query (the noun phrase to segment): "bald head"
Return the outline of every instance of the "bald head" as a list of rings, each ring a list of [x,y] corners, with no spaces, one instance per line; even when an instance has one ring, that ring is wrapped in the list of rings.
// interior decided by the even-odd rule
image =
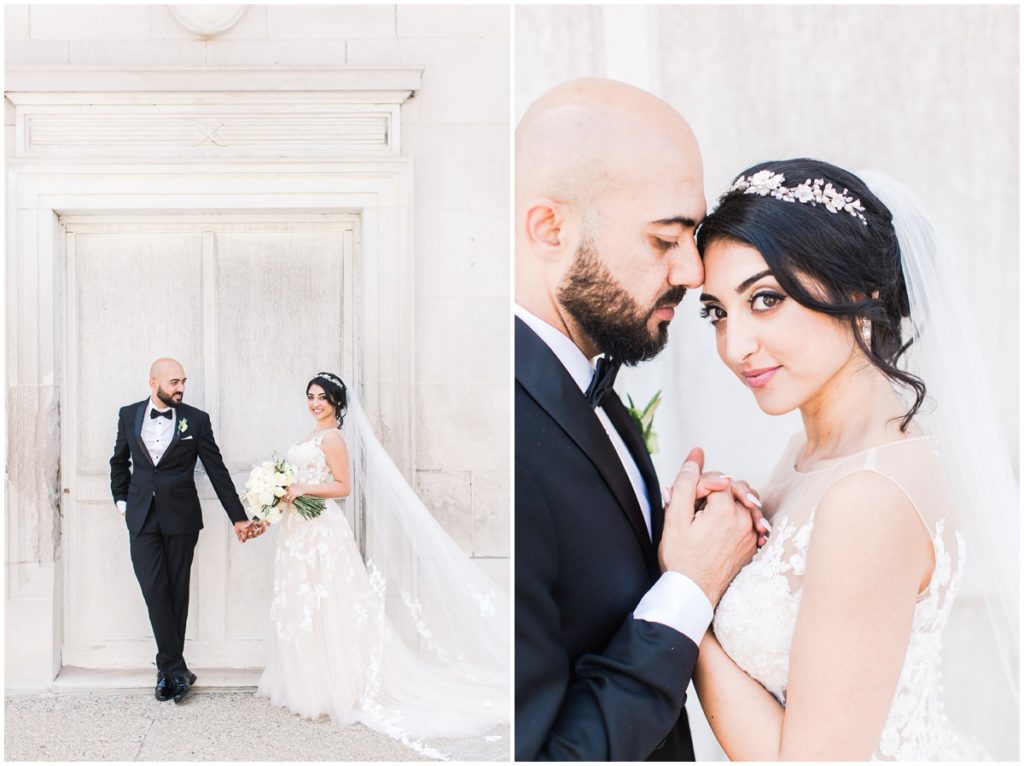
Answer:
[[[699,146],[686,120],[671,106],[647,91],[619,82],[604,79],[588,78],[563,83],[546,92],[527,111],[516,129],[516,199],[520,206],[537,195],[550,196],[560,201],[585,208],[609,189],[623,188],[642,182],[653,173],[668,172],[699,181],[703,178]]]
[[[180,377],[184,377],[184,371],[182,365],[177,360],[168,357],[164,357],[156,360],[152,363],[149,372],[149,378],[160,378],[170,373],[177,373]]]
[[[149,382],[152,393],[153,404],[161,408],[166,407],[175,407],[182,402],[185,387],[186,379],[183,367],[177,360],[167,357],[156,359],[151,365],[149,375]]]
[[[584,300],[574,300],[572,309],[563,301],[567,287],[599,304],[608,304],[607,295],[620,295],[616,314],[633,316],[636,335],[654,333],[661,321],[653,314],[662,304],[675,305],[681,298],[677,288],[695,286],[703,280],[703,268],[693,241],[694,229],[705,213],[702,161],[696,139],[685,119],[666,102],[645,91],[623,83],[600,79],[579,79],[558,85],[539,98],[525,113],[516,130],[515,213],[516,303],[570,337],[588,356],[599,349],[596,321],[583,328]]]

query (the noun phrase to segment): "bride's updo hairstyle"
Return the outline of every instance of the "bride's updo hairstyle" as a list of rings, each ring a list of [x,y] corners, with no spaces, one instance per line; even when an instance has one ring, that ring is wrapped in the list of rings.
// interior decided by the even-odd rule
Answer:
[[[334,407],[337,423],[339,428],[343,425],[344,417],[347,411],[347,388],[341,378],[327,372],[318,372],[314,378],[307,384],[307,395],[313,385],[318,385],[324,390],[328,402]]]
[[[832,212],[822,203],[780,200],[762,187],[763,194],[734,186],[721,197],[717,207],[700,225],[695,238],[702,258],[710,244],[723,238],[756,247],[784,291],[801,305],[848,322],[854,338],[866,358],[888,378],[914,391],[915,400],[899,424],[904,432],[924,401],[926,386],[921,379],[895,366],[913,340],[902,341],[901,320],[909,315],[909,301],[901,266],[901,254],[890,212],[857,176],[831,164],[803,158],[760,163],[743,171],[737,179],[750,179],[762,170],[785,177],[781,185],[788,189],[819,180],[860,203],[861,209]],[[870,345],[864,342],[859,325],[866,319],[871,323]]]

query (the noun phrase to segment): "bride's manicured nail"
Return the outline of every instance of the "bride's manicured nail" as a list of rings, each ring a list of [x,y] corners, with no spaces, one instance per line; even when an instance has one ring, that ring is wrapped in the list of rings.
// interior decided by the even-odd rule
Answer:
[[[761,501],[755,496],[751,493],[747,493],[745,498],[755,504],[759,508],[763,508]]]
[[[762,518],[760,523],[766,532],[771,532],[771,525],[766,519]]]

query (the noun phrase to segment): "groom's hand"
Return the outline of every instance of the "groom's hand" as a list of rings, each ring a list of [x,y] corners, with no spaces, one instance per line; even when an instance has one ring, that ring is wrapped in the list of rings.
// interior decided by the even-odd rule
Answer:
[[[664,529],[659,549],[659,560],[664,571],[676,571],[689,577],[705,592],[714,607],[741,566],[750,561],[756,549],[757,538],[750,512],[734,500],[732,493],[728,491],[729,481],[720,477],[714,477],[702,483],[703,451],[697,448],[690,452],[672,487],[670,502],[666,505]],[[698,496],[709,489],[703,509],[697,510]]]
[[[249,529],[254,522],[252,521],[240,521],[234,523],[234,529],[237,537],[240,543],[244,543],[249,536],[250,536]]]
[[[757,544],[759,548],[766,544],[771,527],[764,515],[759,493],[745,481],[732,479],[731,476],[715,471],[704,471],[701,476],[696,495],[696,510],[702,510],[705,504],[704,499],[713,491],[722,491],[729,489],[735,501],[747,508],[751,515],[755,529],[758,533],[758,540]],[[671,501],[671,489],[667,489],[665,504]]]

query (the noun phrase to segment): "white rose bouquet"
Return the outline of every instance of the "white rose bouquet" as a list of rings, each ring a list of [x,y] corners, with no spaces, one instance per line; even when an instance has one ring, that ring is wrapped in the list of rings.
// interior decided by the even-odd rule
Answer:
[[[273,524],[281,520],[283,513],[280,501],[289,486],[295,482],[296,468],[275,455],[273,460],[265,461],[253,468],[245,485],[246,492],[241,497],[257,520]],[[299,496],[292,504],[300,515],[307,519],[317,518],[325,509],[325,501],[321,498],[309,496]]]

